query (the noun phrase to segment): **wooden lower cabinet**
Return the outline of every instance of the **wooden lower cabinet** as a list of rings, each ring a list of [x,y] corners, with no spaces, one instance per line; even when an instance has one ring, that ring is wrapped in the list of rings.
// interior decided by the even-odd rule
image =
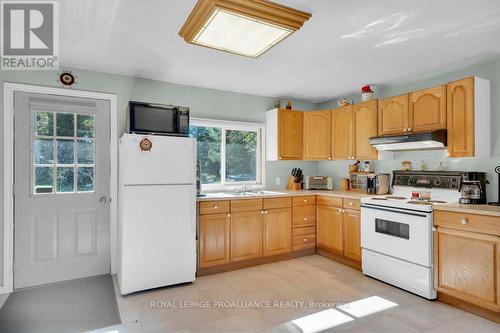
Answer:
[[[500,237],[474,232],[443,227],[438,226],[435,233],[435,253],[434,257],[436,270],[436,286],[438,291],[473,304],[500,313],[500,252],[499,248],[500,242]]]
[[[265,210],[263,216],[263,255],[268,256],[291,252],[292,248],[292,212],[291,208],[282,208],[278,209],[273,209]]]
[[[263,218],[262,220],[263,211],[260,210],[256,211],[252,211],[236,212],[231,214],[231,235],[230,239],[231,245],[231,262],[261,257],[262,255],[262,232],[263,228],[262,226]]]
[[[345,241],[344,252],[344,256],[345,256],[357,261],[361,261],[360,231],[360,211],[352,210],[345,210],[344,217],[344,233]]]
[[[317,247],[342,254],[344,249],[343,244],[343,216],[342,209],[330,206],[324,206],[318,205],[316,209],[317,236],[316,234]]]
[[[229,235],[230,229],[230,214],[226,213],[221,214],[201,215],[199,219],[199,267],[207,267],[229,263],[230,259]]]

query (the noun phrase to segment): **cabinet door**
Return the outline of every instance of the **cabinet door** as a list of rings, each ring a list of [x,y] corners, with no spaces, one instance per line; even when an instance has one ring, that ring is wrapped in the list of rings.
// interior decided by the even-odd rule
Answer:
[[[331,160],[331,113],[330,109],[325,111],[312,111],[303,113],[303,160]]]
[[[474,82],[472,77],[465,79],[453,82],[447,84],[447,125],[448,155],[451,157],[473,157],[475,153],[474,148]]]
[[[437,276],[436,281],[437,289],[441,292],[494,311],[500,311],[499,297],[500,299],[499,263],[500,259],[499,242],[500,237],[467,231],[438,227],[435,236],[435,267],[437,267]]]
[[[354,159],[353,134],[353,117],[352,106],[344,106],[332,111],[332,155],[333,159]]]
[[[378,100],[373,100],[359,104],[353,105],[354,125],[354,150],[356,158],[365,160],[376,159],[378,158],[378,152],[369,142],[369,138],[377,136],[377,126]]]
[[[300,160],[302,157],[302,138],[303,116],[303,112],[280,109],[278,112],[278,159],[283,160]]]
[[[207,267],[217,265],[229,263],[229,254],[230,249],[229,245],[230,217],[230,213],[222,214],[200,215],[199,220],[199,267]]]
[[[263,211],[247,211],[243,212],[231,213],[231,262],[260,257],[262,256],[262,219]]]
[[[442,85],[440,86],[421,90],[410,93],[409,98],[409,116],[410,120],[409,131],[414,132],[431,131],[433,130],[446,129],[446,85]]]
[[[410,128],[409,124],[408,109],[408,94],[398,96],[385,98],[379,101],[378,120],[379,124],[378,129],[379,135],[399,134],[408,132],[406,131]]]
[[[317,247],[343,254],[343,216],[342,209],[328,206],[317,206]]]
[[[279,209],[270,209],[264,211],[263,228],[263,252],[264,256],[268,256],[273,255],[291,252],[292,240],[292,215],[291,208],[283,208]]]
[[[345,241],[344,256],[345,256],[357,261],[361,261],[360,231],[360,212],[352,210],[345,210],[344,217],[344,231]]]

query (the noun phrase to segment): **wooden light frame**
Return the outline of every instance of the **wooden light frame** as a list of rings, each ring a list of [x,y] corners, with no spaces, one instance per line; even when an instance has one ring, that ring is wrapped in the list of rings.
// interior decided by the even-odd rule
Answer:
[[[195,38],[210,18],[211,18],[215,11],[220,10],[231,13],[291,30],[290,35],[301,28],[306,21],[311,17],[311,14],[265,0],[198,0],[198,1],[184,24],[178,34],[188,43],[203,46],[194,42]],[[246,55],[228,50],[208,46],[207,47],[239,55]],[[275,45],[271,46],[255,57],[255,58],[261,55]]]

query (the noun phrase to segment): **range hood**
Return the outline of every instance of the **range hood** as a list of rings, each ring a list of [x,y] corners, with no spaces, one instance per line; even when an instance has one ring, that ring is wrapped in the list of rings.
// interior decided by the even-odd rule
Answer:
[[[369,139],[370,144],[375,147],[379,151],[396,151],[417,150],[444,149],[447,145],[447,139],[446,130],[438,130],[438,131],[390,136],[385,136],[373,137]]]

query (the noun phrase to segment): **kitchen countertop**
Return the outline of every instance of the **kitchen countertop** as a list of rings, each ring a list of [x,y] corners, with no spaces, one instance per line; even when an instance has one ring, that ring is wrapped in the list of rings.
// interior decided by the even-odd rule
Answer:
[[[435,211],[444,211],[464,213],[493,216],[496,217],[500,217],[500,206],[484,205],[486,204],[480,205],[471,205],[455,203],[448,203],[446,204],[435,205],[434,208]]]
[[[234,192],[204,192],[205,196],[201,197],[197,197],[197,201],[233,200],[258,199],[266,198],[285,197],[296,196],[315,195],[319,195],[352,199],[359,199],[363,197],[372,196],[376,196],[376,195],[350,191],[326,190],[328,191],[314,190],[303,190],[297,191],[281,190],[275,190],[279,193],[267,194],[247,195],[243,196],[238,194]]]

